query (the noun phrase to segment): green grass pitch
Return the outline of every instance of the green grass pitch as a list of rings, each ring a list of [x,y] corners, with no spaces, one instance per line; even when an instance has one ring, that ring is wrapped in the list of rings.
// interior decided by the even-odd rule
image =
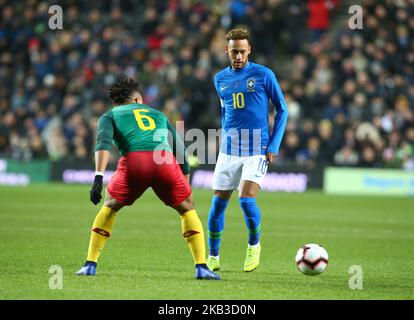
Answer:
[[[181,236],[180,221],[175,211],[163,205],[149,189],[132,207],[122,209],[116,220],[113,234],[102,253],[96,277],[80,277],[73,274],[84,262],[88,244],[90,228],[98,208],[88,201],[89,186],[68,186],[57,184],[23,187],[0,187],[0,299],[184,299],[276,299],[414,299],[414,200],[409,198],[327,196],[320,192],[312,191],[302,194],[260,193],[258,200],[262,214],[262,255],[260,267],[249,274],[242,271],[246,248],[247,234],[244,220],[235,195],[228,207],[221,251],[221,281],[195,281],[192,260],[187,245]],[[305,276],[298,271],[294,261],[295,253],[301,245],[312,242],[323,244],[330,256],[329,268],[322,274],[315,277]],[[206,230],[211,191],[194,190],[194,196],[198,212]],[[51,265],[60,265],[63,271],[63,288],[54,290],[49,288]],[[349,279],[354,275],[348,271],[352,265],[361,266],[363,273],[363,289],[349,289]]]

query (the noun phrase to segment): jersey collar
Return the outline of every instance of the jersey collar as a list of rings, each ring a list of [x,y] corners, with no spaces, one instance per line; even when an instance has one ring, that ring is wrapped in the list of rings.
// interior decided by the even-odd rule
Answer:
[[[242,68],[238,70],[233,69],[231,65],[230,64],[229,68],[232,73],[234,73],[238,74],[243,72],[249,69],[251,64],[251,63],[249,60],[246,65]]]

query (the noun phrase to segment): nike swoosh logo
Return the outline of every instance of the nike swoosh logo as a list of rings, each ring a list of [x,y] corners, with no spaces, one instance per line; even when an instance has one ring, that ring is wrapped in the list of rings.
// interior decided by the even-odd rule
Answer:
[[[230,86],[224,86],[226,87],[221,87],[220,90],[222,91],[228,88]]]

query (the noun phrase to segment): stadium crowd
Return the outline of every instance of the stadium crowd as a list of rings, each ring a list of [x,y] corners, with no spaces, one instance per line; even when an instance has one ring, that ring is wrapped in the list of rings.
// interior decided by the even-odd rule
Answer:
[[[317,0],[195,1],[188,0],[146,1],[123,0],[94,2],[67,0],[63,6],[63,30],[49,30],[49,2],[32,0],[20,1],[0,0],[0,154],[15,159],[92,159],[94,148],[93,142],[97,119],[108,107],[107,88],[121,75],[138,78],[145,103],[162,109],[172,122],[184,119],[186,128],[220,128],[219,102],[212,83],[213,73],[229,64],[223,51],[225,34],[229,28],[238,25],[246,26],[251,33],[253,46],[251,60],[268,65],[276,72],[289,108],[289,121],[277,164],[298,164],[310,166],[321,163],[343,166],[394,167],[414,170],[414,8],[414,0],[366,0],[363,6],[363,30],[350,30],[347,24],[334,31],[329,30],[340,1]],[[293,70],[283,75],[278,72],[280,62],[274,58],[277,51],[283,51],[289,58]]]

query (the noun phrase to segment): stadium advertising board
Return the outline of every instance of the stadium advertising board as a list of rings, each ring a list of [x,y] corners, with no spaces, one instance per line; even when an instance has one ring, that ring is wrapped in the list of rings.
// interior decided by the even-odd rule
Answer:
[[[0,185],[20,186],[24,186],[34,182],[37,183],[49,182],[50,166],[49,161],[18,161],[12,160],[0,159]]]
[[[266,191],[278,192],[296,192],[300,193],[305,191],[309,188],[322,188],[323,168],[319,168],[312,170],[301,169],[297,167],[287,168],[278,168],[270,168],[267,173],[263,183],[262,189]],[[79,162],[75,163],[65,162],[54,162],[52,165],[52,180],[57,181],[61,181],[68,184],[89,184],[93,182],[94,176],[94,171],[90,163],[86,163]],[[201,165],[196,168],[193,168],[191,174],[191,184],[193,188],[207,189],[211,189],[214,169],[214,165]],[[114,173],[114,168],[110,167],[104,176],[104,183],[107,183]]]
[[[95,173],[92,162],[83,162],[79,161],[75,162],[69,161],[56,161],[52,163],[51,172],[51,178],[53,181],[62,182],[66,184],[91,184],[94,179]],[[114,173],[115,168],[113,164],[108,166],[108,168],[105,172],[104,177],[104,183],[107,184]]]
[[[304,192],[309,188],[322,188],[323,168],[318,168],[314,170],[308,170],[297,167],[293,168],[283,167],[278,167],[276,168],[269,168],[269,169],[263,182],[262,190],[273,192],[295,192],[299,193]],[[214,166],[204,165],[192,170],[192,178],[191,183],[193,188],[211,189],[213,178]]]
[[[324,191],[329,194],[366,195],[389,196],[414,196],[414,172],[392,169],[360,169],[338,168],[326,168],[324,176]]]

